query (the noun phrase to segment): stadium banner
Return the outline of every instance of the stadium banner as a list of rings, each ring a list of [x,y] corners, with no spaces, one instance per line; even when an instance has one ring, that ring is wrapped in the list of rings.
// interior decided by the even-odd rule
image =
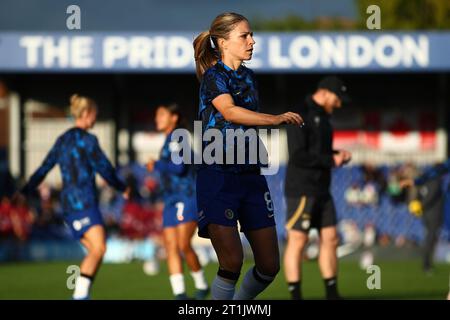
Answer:
[[[253,59],[247,64],[256,71],[273,73],[326,72],[401,72],[410,71],[421,72],[450,71],[450,32],[321,32],[291,33],[272,33],[262,32],[255,35],[256,44],[254,48]],[[0,32],[0,72],[138,72],[155,73],[162,72],[191,73],[195,71],[192,43],[197,32],[71,32]]]
[[[334,148],[349,150],[353,152],[352,164],[370,162],[375,164],[392,164],[405,161],[414,161],[421,164],[427,164],[447,160],[447,134],[439,125],[441,113],[427,109],[426,105],[410,108],[406,114],[402,109],[382,110],[348,110],[345,115],[337,113],[333,120],[335,126],[334,137]]]
[[[367,111],[363,110],[353,111],[350,117],[345,118],[343,117],[337,119],[337,128],[334,133],[334,139],[335,147],[340,148],[358,148],[395,153],[434,151],[438,148],[438,113],[431,111],[427,111],[425,105],[422,109],[418,108],[413,108],[406,114],[400,110]],[[345,126],[346,130],[340,130],[338,126]]]

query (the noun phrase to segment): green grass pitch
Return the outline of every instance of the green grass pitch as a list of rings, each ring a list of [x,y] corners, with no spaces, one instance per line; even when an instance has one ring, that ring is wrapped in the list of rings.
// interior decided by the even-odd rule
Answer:
[[[348,299],[445,299],[449,288],[449,270],[448,265],[438,264],[433,275],[425,275],[420,269],[420,261],[410,260],[408,261],[395,261],[377,262],[381,269],[381,289],[369,290],[366,285],[369,274],[359,268],[358,263],[354,261],[340,261],[339,286],[341,294]],[[0,265],[0,299],[60,299],[67,300],[71,298],[71,290],[67,289],[66,284],[69,275],[65,272],[68,266],[78,262],[47,262],[43,263],[8,263]],[[98,275],[93,288],[92,299],[172,299],[166,267],[163,263],[159,274],[155,276],[149,276],[143,273],[143,265],[140,261],[127,264],[107,264],[103,265]],[[303,294],[306,299],[322,299],[324,295],[323,285],[316,261],[309,261],[304,264]],[[259,299],[289,299],[283,273],[281,272],[267,290],[260,295]],[[208,281],[212,280],[217,269],[217,264],[212,263],[207,265],[205,269]],[[192,280],[186,271],[186,283],[188,294],[192,295],[194,291]],[[252,263],[245,263],[243,273],[250,267]]]

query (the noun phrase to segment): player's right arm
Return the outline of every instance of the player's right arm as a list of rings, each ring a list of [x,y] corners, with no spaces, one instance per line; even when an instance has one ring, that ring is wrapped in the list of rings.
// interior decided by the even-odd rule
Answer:
[[[35,171],[28,181],[28,182],[21,190],[21,194],[27,194],[36,188],[43,180],[50,170],[54,167],[57,162],[57,158],[59,146],[59,138],[55,143],[52,148],[49,152],[39,168]]]
[[[283,123],[300,125],[304,122],[298,114],[290,112],[278,115],[273,115],[261,113],[249,110],[240,106],[236,106],[232,97],[231,94],[226,76],[220,73],[210,74],[204,76],[202,84],[202,90],[205,94],[204,98],[212,103],[215,109],[221,113],[225,120],[234,123],[248,126],[269,125],[278,125]]]
[[[225,120],[237,124],[250,126],[269,125],[290,124],[301,125],[303,122],[302,118],[297,114],[292,112],[288,112],[278,115],[274,115],[256,112],[235,105],[232,96],[229,94],[221,94],[212,101],[214,106],[223,116]]]

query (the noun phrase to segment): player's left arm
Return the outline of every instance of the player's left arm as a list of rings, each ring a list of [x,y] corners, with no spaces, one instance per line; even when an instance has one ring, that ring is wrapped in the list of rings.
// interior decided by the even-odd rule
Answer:
[[[126,186],[120,179],[117,174],[115,169],[104,153],[100,146],[97,138],[93,137],[88,146],[89,161],[95,170],[97,172],[112,186],[123,193],[126,189]]]

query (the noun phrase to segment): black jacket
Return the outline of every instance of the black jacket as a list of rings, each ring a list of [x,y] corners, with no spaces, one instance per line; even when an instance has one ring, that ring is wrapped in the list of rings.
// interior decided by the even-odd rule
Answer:
[[[435,226],[441,226],[443,222],[444,218],[444,193],[442,189],[442,177],[436,177],[438,178],[431,179],[427,181],[423,184],[418,186],[419,194],[419,200],[421,200],[423,208],[423,221],[426,227]]]
[[[305,124],[303,127],[293,126],[288,126],[287,130],[289,158],[285,182],[285,194],[289,197],[298,197],[302,195],[321,195],[329,193],[331,178],[331,170],[334,165],[332,142],[332,137],[333,131],[329,117],[325,110],[314,102],[311,96],[308,96],[303,106],[298,110],[303,119]]]

